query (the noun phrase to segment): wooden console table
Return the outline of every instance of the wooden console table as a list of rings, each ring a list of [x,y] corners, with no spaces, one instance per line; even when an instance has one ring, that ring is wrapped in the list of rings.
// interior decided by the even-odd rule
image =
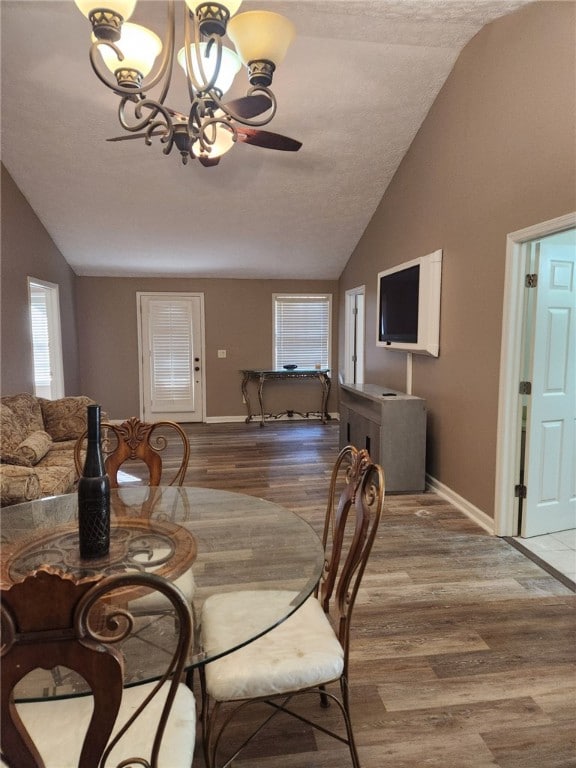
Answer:
[[[320,417],[323,424],[330,419],[327,409],[327,404],[331,386],[331,381],[328,375],[329,369],[310,369],[276,370],[247,369],[240,371],[243,375],[241,387],[248,414],[244,422],[248,423],[255,417],[252,412],[248,390],[248,383],[252,380],[257,382],[258,401],[260,410],[260,427],[264,426],[267,418],[277,419],[284,415],[291,417],[296,413],[305,418],[312,416]],[[265,382],[272,380],[297,380],[301,381],[316,380],[321,384],[321,405],[318,411],[301,412],[289,409],[275,414],[264,412],[263,391]]]

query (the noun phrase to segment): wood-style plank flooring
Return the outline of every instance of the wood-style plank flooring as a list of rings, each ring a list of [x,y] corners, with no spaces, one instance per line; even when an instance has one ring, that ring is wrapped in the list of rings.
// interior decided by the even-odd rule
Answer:
[[[355,613],[350,673],[352,714],[362,767],[367,768],[576,768],[576,597],[571,591],[502,539],[490,535],[435,494],[387,496],[385,512]],[[267,498],[296,511],[321,530],[330,470],[338,450],[338,427],[336,423],[298,422],[270,424],[263,429],[256,424],[186,425],[192,449],[186,483],[231,490]],[[277,718],[233,764],[238,768],[344,768],[350,765],[347,748],[291,719]],[[335,707],[319,713],[333,724],[339,723]],[[194,767],[204,768],[199,740]],[[246,725],[241,722],[230,731],[231,737]],[[319,712],[316,699],[308,708]]]

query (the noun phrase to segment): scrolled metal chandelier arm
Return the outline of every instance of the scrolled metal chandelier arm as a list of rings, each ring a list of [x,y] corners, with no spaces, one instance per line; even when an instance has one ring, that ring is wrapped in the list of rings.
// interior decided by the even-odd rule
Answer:
[[[209,56],[211,50],[216,44],[216,61],[211,79],[206,76],[199,43],[201,38],[198,19],[195,15],[188,12],[185,16],[185,56],[188,88],[191,102],[196,98],[196,94],[213,92],[221,66],[222,58],[222,44],[221,37],[215,34],[209,36],[206,47],[206,56]],[[191,51],[192,43],[194,47],[195,56],[202,82],[198,81],[194,74]],[[193,30],[193,36],[191,36],[191,26]]]
[[[170,140],[173,132],[173,122],[172,117],[166,107],[154,100],[150,99],[144,99],[137,101],[129,97],[123,97],[119,105],[118,112],[118,118],[121,125],[124,129],[130,132],[137,132],[145,130],[146,134],[145,140],[147,145],[152,145],[151,136],[161,128],[161,141],[166,142]],[[127,115],[127,107],[133,108],[135,119],[139,122],[129,122]],[[149,109],[151,113],[142,117],[143,109]],[[163,120],[155,119],[159,113],[164,119]]]
[[[158,99],[159,103],[164,104],[171,82],[173,66],[175,39],[175,15],[174,0],[169,0],[168,5],[167,14],[166,43],[163,47],[163,57],[159,72],[153,80],[147,86],[148,90],[152,90],[167,72],[161,92],[160,98]]]

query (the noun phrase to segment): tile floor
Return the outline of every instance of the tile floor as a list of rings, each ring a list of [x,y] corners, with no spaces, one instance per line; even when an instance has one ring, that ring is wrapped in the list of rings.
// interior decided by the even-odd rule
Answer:
[[[522,547],[528,550],[576,584],[576,528],[559,532],[529,538],[515,537],[515,541]]]

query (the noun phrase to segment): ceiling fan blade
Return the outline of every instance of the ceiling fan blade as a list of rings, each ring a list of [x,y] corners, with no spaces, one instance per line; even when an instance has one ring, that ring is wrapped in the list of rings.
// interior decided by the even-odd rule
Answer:
[[[114,142],[128,140],[136,139],[145,138],[146,134],[144,133],[138,133],[136,134],[132,134],[107,138],[106,141],[110,142]]]
[[[264,130],[252,129],[245,126],[237,126],[238,139],[245,143],[270,149],[285,151],[297,151],[301,148],[302,143],[292,138]]]
[[[146,138],[147,133],[134,133],[130,134],[108,138],[107,137],[106,141],[113,142],[136,139]],[[152,136],[164,135],[166,133],[163,131],[155,131],[150,134]]]
[[[198,157],[199,162],[205,167],[209,167],[216,166],[220,161],[220,157],[213,158],[205,157]]]
[[[264,94],[254,94],[256,95],[241,97],[227,102],[226,106],[228,107],[241,117],[247,119],[257,116],[265,112],[272,107],[272,102],[269,97]]]

